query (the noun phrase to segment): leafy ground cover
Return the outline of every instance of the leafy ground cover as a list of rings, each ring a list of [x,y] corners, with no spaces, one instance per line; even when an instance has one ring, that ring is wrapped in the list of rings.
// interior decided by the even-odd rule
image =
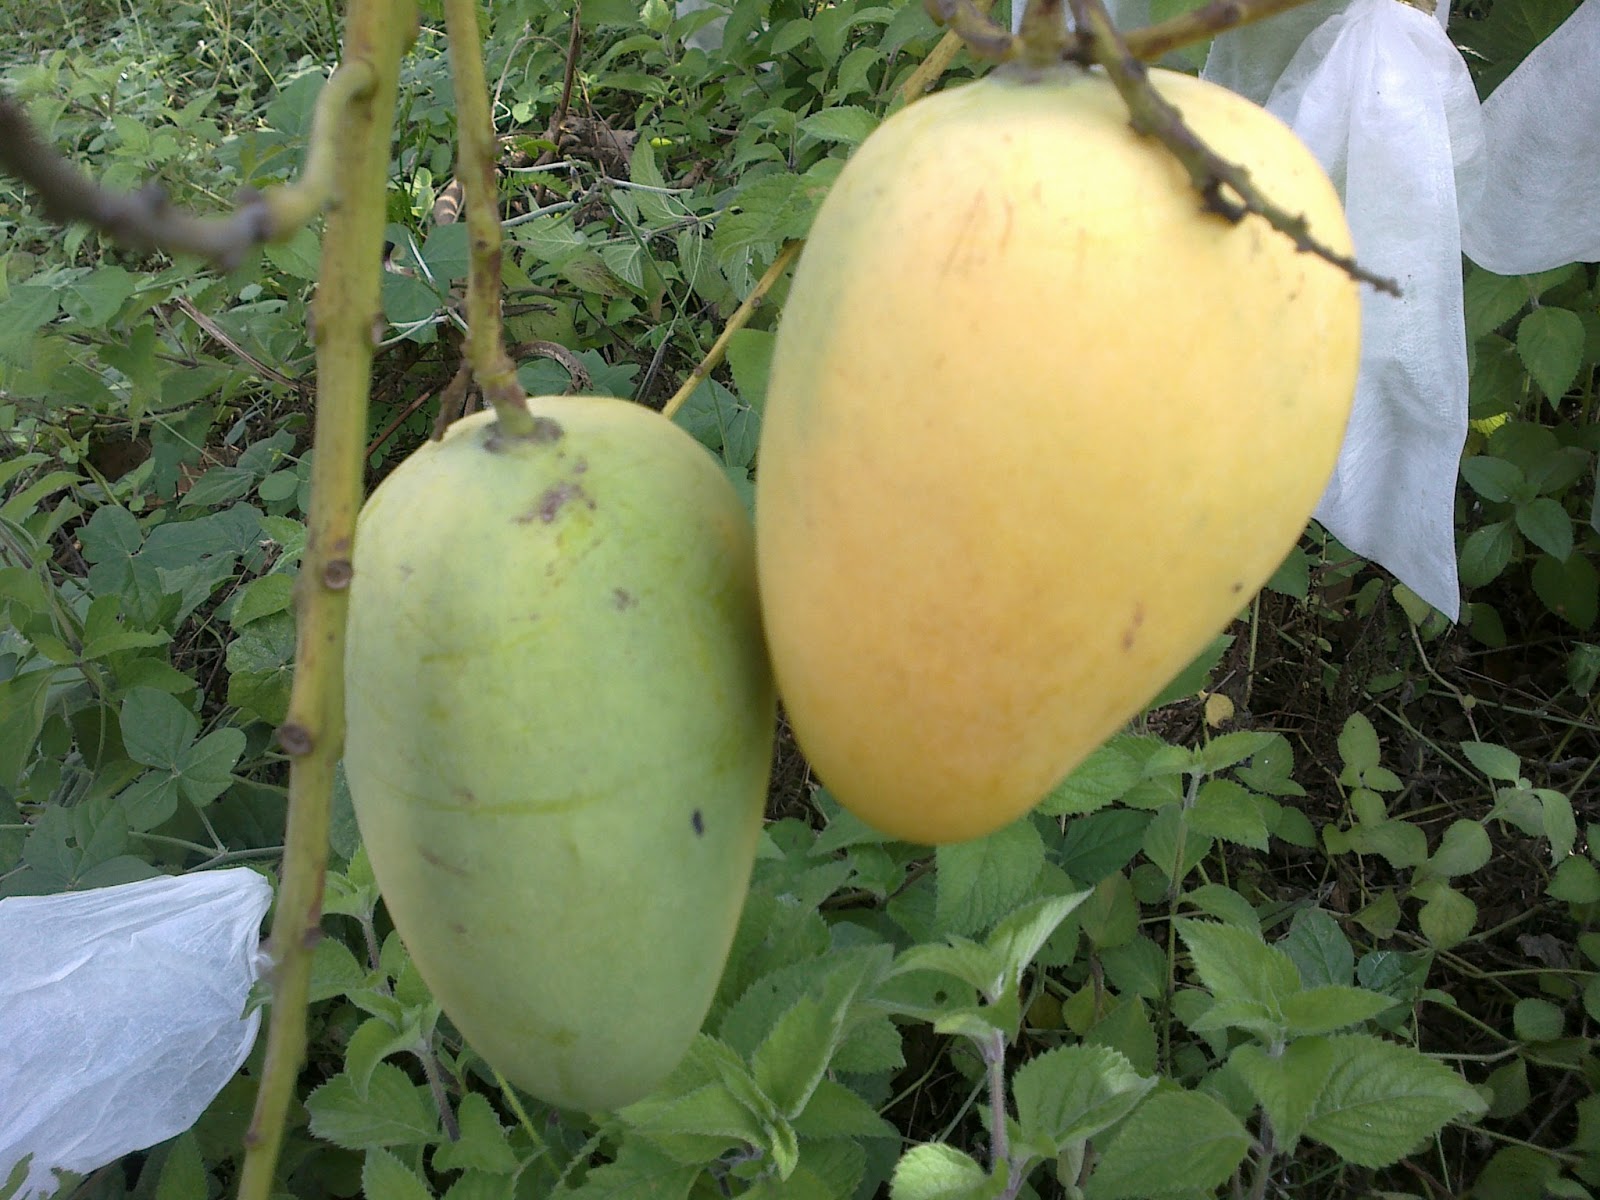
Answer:
[[[1594,265],[1509,280],[1465,268],[1474,427],[1462,463],[1457,526],[1466,611],[1455,627],[1315,528],[1235,626],[1137,723],[1059,787],[1033,816],[981,842],[937,851],[882,840],[837,810],[787,737],[780,742],[763,848],[741,932],[703,1041],[661,1098],[596,1119],[542,1109],[503,1089],[439,1015],[388,927],[346,801],[339,807],[307,1062],[282,1182],[291,1196],[839,1196],[986,1195],[995,1071],[1009,1077],[1008,1163],[1029,1196],[1214,1195],[1584,1196],[1600,1179],[1597,797],[1597,377],[1600,289]],[[271,735],[286,706],[293,648],[292,585],[304,537],[313,359],[307,305],[318,262],[314,231],[222,275],[60,232],[0,183],[0,895],[41,894],[240,862],[272,872],[281,853],[286,768]],[[660,406],[692,369],[938,38],[919,4],[740,2],[714,56],[684,43],[710,16],[624,0],[588,0],[576,35],[562,5],[495,3],[487,54],[503,148],[508,332],[530,391],[596,390]],[[4,84],[55,144],[124,187],[154,180],[200,209],[294,173],[318,88],[336,57],[339,15],[325,3],[0,4]],[[448,216],[454,126],[442,32],[427,10],[403,80],[369,459],[372,483],[428,435],[460,354],[464,230]],[[231,1190],[259,1067],[252,1059],[192,1132],[68,1186],[63,1195],[191,1197]],[[780,283],[678,416],[748,495]],[[1563,0],[1469,4],[1451,25],[1484,94],[1574,7]],[[977,72],[963,54],[946,81]]]

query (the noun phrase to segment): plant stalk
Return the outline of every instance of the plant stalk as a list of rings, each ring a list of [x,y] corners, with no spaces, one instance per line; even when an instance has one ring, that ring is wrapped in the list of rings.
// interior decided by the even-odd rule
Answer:
[[[344,62],[366,64],[372,87],[349,106],[335,132],[338,170],[323,242],[322,266],[314,308],[318,387],[307,545],[296,583],[296,667],[288,714],[277,736],[291,763],[284,866],[270,940],[272,1002],[265,1065],[249,1130],[239,1200],[270,1200],[288,1112],[306,1049],[306,1019],[313,950],[318,941],[334,772],[342,749],[345,627],[355,525],[362,498],[368,399],[373,353],[382,317],[379,289],[386,196],[399,62],[416,31],[415,10],[409,0],[349,0]]]
[[[470,250],[467,300],[467,356],[474,376],[497,416],[501,437],[547,439],[560,432],[548,418],[535,418],[504,344],[500,308],[502,296],[501,233],[495,173],[495,142],[477,13],[477,0],[445,0],[445,14],[457,115],[459,156],[457,175],[462,183]]]

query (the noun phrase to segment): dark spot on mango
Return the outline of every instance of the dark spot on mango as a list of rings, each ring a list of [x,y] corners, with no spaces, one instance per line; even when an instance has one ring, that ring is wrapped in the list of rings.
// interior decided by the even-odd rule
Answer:
[[[695,809],[692,814],[691,819],[691,823],[696,836],[703,836],[705,829],[704,820],[701,810]]]
[[[1244,588],[1244,584],[1240,581],[1235,581],[1231,586],[1231,592],[1234,594],[1238,594],[1242,592]]]
[[[621,612],[637,606],[638,600],[634,595],[625,589],[619,587],[612,590],[612,601],[615,608]]]
[[[466,869],[455,863],[450,862],[442,858],[428,847],[419,845],[418,850],[421,857],[424,861],[444,872],[459,877],[465,877],[469,874]]]
[[[458,921],[450,921],[449,926],[450,930],[459,936],[465,937],[467,934],[467,927],[462,923]]]
[[[570,502],[581,502],[593,511],[595,504],[579,484],[569,481],[563,481],[550,486],[541,494],[533,507],[515,518],[518,523],[526,524],[536,520],[549,525]]]
[[[460,806],[466,808],[476,807],[478,803],[476,796],[469,788],[459,787],[452,791],[452,799]]]
[[[1124,629],[1121,640],[1123,649],[1127,651],[1132,649],[1139,629],[1142,625],[1145,615],[1145,609],[1142,601],[1137,601],[1134,606],[1129,625]]]

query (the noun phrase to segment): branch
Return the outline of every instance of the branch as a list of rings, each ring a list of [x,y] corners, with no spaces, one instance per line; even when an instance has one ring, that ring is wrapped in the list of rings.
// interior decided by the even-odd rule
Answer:
[[[1184,122],[1178,110],[1155,90],[1148,80],[1147,69],[1131,52],[1111,21],[1102,0],[1069,0],[1080,35],[1086,38],[1092,61],[1104,68],[1130,111],[1132,128],[1140,134],[1155,137],[1180,161],[1201,197],[1204,209],[1235,223],[1254,212],[1294,243],[1298,251],[1312,253],[1378,290],[1399,297],[1398,283],[1363,269],[1352,257],[1341,255],[1314,238],[1304,216],[1292,214],[1271,202],[1252,182],[1248,170],[1217,155]]]
[[[247,188],[241,192],[234,212],[225,216],[199,217],[173,206],[160,185],[151,184],[131,192],[105,189],[46,144],[19,105],[9,97],[0,96],[0,171],[12,175],[35,192],[47,216],[56,223],[84,222],[125,246],[199,255],[226,271],[238,266],[257,245],[290,237],[324,206],[333,189],[338,131],[350,119],[356,106],[371,96],[377,80],[371,64],[353,59],[337,69],[319,95],[306,163],[297,182],[261,192]]]
[[[783,271],[800,252],[803,242],[796,240],[785,244],[767,270],[732,316],[702,361],[698,363],[689,376],[663,407],[662,414],[671,419],[699,385],[722,361],[733,335],[747,324]]]
[[[270,939],[272,1003],[265,1058],[239,1184],[239,1200],[270,1200],[287,1116],[306,1051],[306,1017],[314,947],[319,939],[334,774],[343,744],[343,662],[351,552],[362,495],[368,398],[376,328],[381,320],[380,282],[386,193],[399,62],[416,24],[399,19],[390,0],[350,0],[342,75],[368,80],[330,128],[319,105],[319,130],[332,139],[333,205],[327,222],[315,310],[318,390],[307,546],[295,586],[297,639],[293,693],[278,739],[290,760],[289,803],[282,872]]]

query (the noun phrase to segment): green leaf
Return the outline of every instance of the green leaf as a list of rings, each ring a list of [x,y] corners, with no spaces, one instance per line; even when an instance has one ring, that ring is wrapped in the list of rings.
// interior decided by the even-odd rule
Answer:
[[[1066,895],[1044,897],[1022,907],[999,922],[986,940],[986,945],[999,956],[1009,981],[1016,982],[1057,929],[1092,893],[1085,890]]]
[[[1237,927],[1180,918],[1176,924],[1180,936],[1189,951],[1194,968],[1202,983],[1219,1000],[1243,1000],[1261,1004],[1272,1010],[1278,1010],[1285,999],[1301,989],[1299,971],[1292,959],[1279,949],[1267,946],[1257,934]]]
[[[1563,562],[1555,557],[1542,556],[1535,562],[1531,577],[1534,591],[1551,612],[1561,617],[1580,630],[1587,631],[1594,627],[1600,605],[1600,577],[1587,555],[1573,554]]]
[[[170,1143],[156,1185],[155,1200],[207,1200],[209,1189],[208,1179],[194,1133],[186,1131]]]
[[[1158,1081],[1152,1077],[1141,1077],[1124,1055],[1104,1046],[1068,1045],[1038,1055],[1015,1072],[1012,1083],[1019,1124],[1025,1141],[1053,1146],[1052,1156],[1074,1140],[1091,1138],[1127,1115]]]
[[[976,1200],[995,1193],[983,1168],[970,1156],[951,1146],[940,1143],[929,1143],[913,1147],[897,1162],[890,1184],[890,1200]]]
[[[1198,790],[1189,818],[1194,829],[1211,837],[1264,851],[1268,848],[1269,833],[1261,810],[1252,794],[1240,784],[1224,779],[1208,779]]]
[[[1568,857],[1556,869],[1546,892],[1553,898],[1575,904],[1586,904],[1600,901],[1600,872],[1589,859],[1578,857]]]
[[[350,1076],[340,1073],[313,1091],[306,1101],[312,1134],[347,1149],[363,1149],[371,1147],[426,1144],[439,1138],[438,1118],[426,1088],[415,1086],[400,1068],[382,1062],[374,1068],[365,1099],[358,1093]]]
[[[1143,778],[1140,763],[1125,751],[1117,738],[1096,750],[1052,790],[1039,807],[1041,811],[1049,815],[1089,814],[1104,808],[1120,798]]]
[[[261,618],[289,610],[293,602],[294,580],[290,575],[274,573],[253,580],[242,589],[229,614],[230,623],[237,629]]]
[[[1399,1160],[1454,1118],[1481,1113],[1486,1106],[1476,1092],[1456,1073],[1412,1048],[1363,1034],[1343,1034],[1328,1038],[1335,1062],[1306,1127],[1306,1135],[1326,1145],[1354,1165],[1376,1168],[1387,1166]]]
[[[0,786],[9,789],[17,788],[34,755],[38,739],[44,724],[50,685],[56,673],[51,669],[26,673],[0,682]]]
[[[1334,917],[1322,909],[1302,909],[1293,919],[1289,933],[1276,946],[1293,960],[1306,987],[1349,984],[1354,974],[1354,952]]]
[[[433,1200],[433,1194],[422,1179],[390,1152],[383,1149],[371,1149],[366,1154],[362,1172],[362,1189],[366,1200]]]
[[[1289,1149],[1301,1135],[1334,1065],[1332,1048],[1324,1037],[1308,1037],[1291,1042],[1277,1055],[1256,1044],[1242,1044],[1232,1052],[1228,1062],[1238,1073],[1269,1118],[1280,1148]]]
[[[879,124],[878,118],[867,109],[855,106],[843,106],[822,110],[802,119],[798,125],[800,131],[824,141],[841,143],[849,146],[859,145]]]
[[[1501,327],[1522,309],[1530,300],[1530,290],[1525,277],[1496,275],[1474,265],[1469,268],[1463,296],[1466,319],[1467,336],[1471,342]]]
[[[1394,1005],[1393,998],[1365,989],[1339,985],[1324,985],[1311,988],[1286,998],[1283,1003],[1283,1013],[1288,1022],[1288,1036],[1295,1037],[1323,1034],[1363,1022]]]
[[[561,1195],[561,1200],[684,1200],[703,1169],[702,1164],[682,1165],[639,1137],[624,1137],[614,1162],[587,1171],[581,1186]]]
[[[125,747],[131,759],[141,764],[175,773],[198,730],[199,724],[193,713],[169,694],[147,687],[130,689],[124,698],[120,715],[121,730]]]
[[[1534,791],[1540,803],[1544,832],[1551,845],[1552,864],[1559,864],[1571,854],[1576,843],[1577,833],[1576,821],[1571,802],[1565,794],[1551,789],[1541,788]]]
[[[1491,780],[1515,784],[1521,778],[1520,757],[1505,747],[1490,743],[1469,741],[1460,743],[1462,750],[1470,761]]]
[[[1418,915],[1419,925],[1434,947],[1440,949],[1450,949],[1469,937],[1478,917],[1476,904],[1462,893],[1442,883],[1433,886],[1430,881],[1427,886],[1419,885],[1413,889],[1413,895],[1427,898]]]
[[[893,1139],[900,1137],[898,1129],[880,1115],[870,1104],[844,1085],[824,1078],[817,1085],[803,1111],[793,1122],[796,1134],[803,1139],[856,1138]]]
[[[1459,568],[1462,584],[1467,587],[1482,587],[1497,578],[1510,563],[1515,547],[1510,524],[1504,521],[1490,523],[1472,531],[1466,538],[1461,550]]]
[[[1090,1200],[1119,1200],[1124,1197],[1151,1198],[1216,1188],[1227,1180],[1243,1160],[1253,1140],[1236,1117],[1213,1096],[1197,1092],[1171,1091],[1155,1093],[1137,1108],[1106,1146],[1085,1191]]]
[[[1516,337],[1517,351],[1528,371],[1548,399],[1553,403],[1559,401],[1571,387],[1582,363],[1585,334],[1582,322],[1576,313],[1563,308],[1541,307],[1535,309],[1519,322]]]
[[[225,727],[208,734],[186,750],[177,770],[182,796],[197,807],[203,807],[227,790],[234,778],[232,771],[242,755],[247,743],[245,732],[235,727]]]
[[[1004,987],[1005,965],[999,953],[988,947],[952,936],[947,944],[925,943],[911,946],[897,957],[894,968],[895,975],[918,971],[937,971],[968,983],[979,991],[988,995],[996,994]]]
[[[1522,470],[1512,462],[1485,454],[1477,454],[1463,461],[1461,468],[1461,476],[1479,495],[1493,502],[1502,503],[1509,501],[1520,492],[1525,491],[1525,481]]]
[[[1492,856],[1492,846],[1487,832],[1481,822],[1468,819],[1458,819],[1447,828],[1439,847],[1428,859],[1424,869],[1431,875],[1448,879],[1473,873],[1487,864]]]
[[[1214,737],[1201,748],[1199,758],[1202,769],[1212,774],[1240,763],[1269,747],[1282,736],[1269,732],[1243,731]]]
[[[1561,1009],[1549,1001],[1535,997],[1525,997],[1517,1002],[1513,1011],[1513,1023],[1516,1037],[1523,1042],[1544,1042],[1558,1040],[1564,1034],[1564,1022]]]
[[[1566,560],[1573,551],[1573,522],[1559,502],[1551,497],[1539,497],[1516,507],[1515,520],[1520,531],[1540,549],[1560,560]]]
[[[1338,738],[1338,751],[1348,771],[1340,777],[1342,782],[1358,782],[1360,774],[1369,768],[1379,766],[1379,745],[1376,732],[1370,721],[1362,713],[1352,713],[1346,721]],[[1345,775],[1353,771],[1355,775],[1347,780]]]
[[[970,935],[986,928],[1030,898],[1046,856],[1043,841],[1030,818],[1025,817],[985,837],[959,844],[940,846],[936,852],[936,915],[941,930]]]
[[[356,1028],[345,1047],[345,1072],[351,1079],[358,1095],[366,1096],[372,1073],[378,1063],[393,1054],[413,1048],[414,1039],[381,1018],[369,1018]],[[348,987],[360,986],[364,979],[364,973],[351,955],[347,959],[335,952],[336,963],[329,963],[325,958],[318,982],[319,990],[332,995],[342,994]],[[331,977],[336,979],[336,989],[330,994],[325,992]],[[348,954],[348,949],[330,939],[327,944],[337,944]]]

